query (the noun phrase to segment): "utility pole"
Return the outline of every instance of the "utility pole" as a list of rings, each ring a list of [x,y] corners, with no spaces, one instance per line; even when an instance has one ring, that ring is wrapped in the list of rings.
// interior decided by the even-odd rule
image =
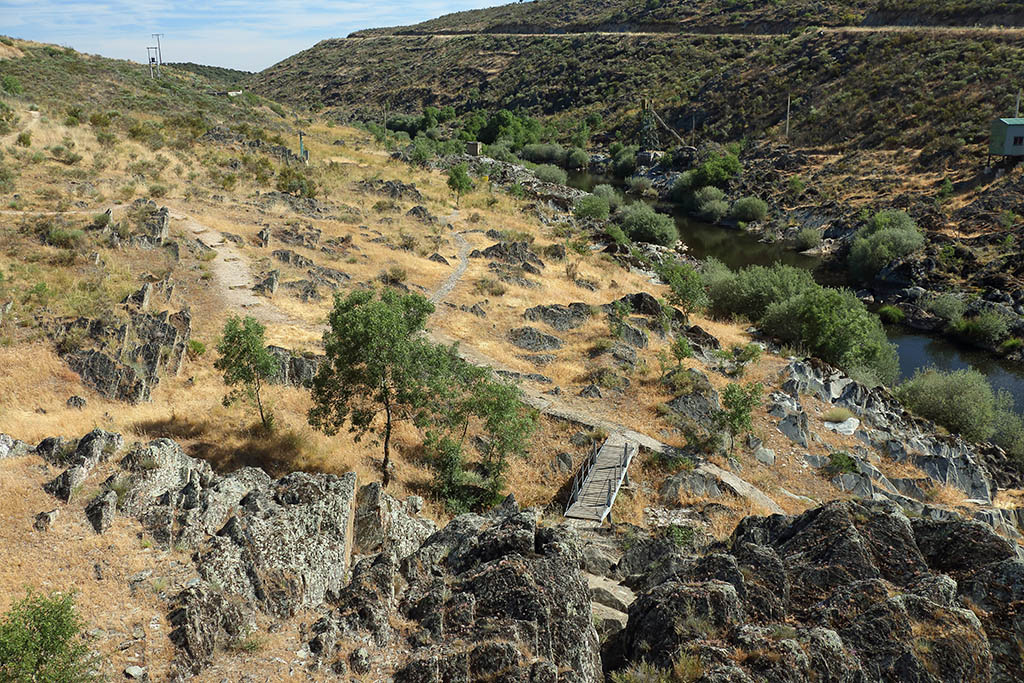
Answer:
[[[788,142],[790,133],[790,124],[791,102],[791,94],[787,94],[786,126],[785,132],[785,136]]]
[[[1015,118],[1019,118],[1020,114],[1021,92],[1019,89],[1016,100],[1015,113]]]
[[[159,75],[158,48],[154,46],[146,47],[147,51],[147,60],[149,65],[151,78],[158,77]]]
[[[160,45],[160,38],[165,35],[161,33],[153,33],[152,36],[156,38],[157,44],[157,48],[158,68],[163,65],[162,58],[162,53]]]

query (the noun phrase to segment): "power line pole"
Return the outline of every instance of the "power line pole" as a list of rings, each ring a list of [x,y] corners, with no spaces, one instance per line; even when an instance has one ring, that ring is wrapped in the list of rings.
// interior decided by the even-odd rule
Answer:
[[[149,65],[151,78],[159,76],[159,68],[157,52],[158,48],[154,46],[150,46],[146,48],[147,50],[147,60]]]
[[[156,38],[157,43],[157,47],[158,67],[163,65],[162,58],[162,53],[160,45],[160,38],[166,34],[160,33],[153,33],[152,36]]]

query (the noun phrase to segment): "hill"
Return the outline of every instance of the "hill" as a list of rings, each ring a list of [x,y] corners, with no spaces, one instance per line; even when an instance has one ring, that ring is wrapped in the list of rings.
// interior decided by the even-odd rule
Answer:
[[[191,63],[165,63],[163,68],[168,68],[195,73],[214,83],[231,88],[237,88],[245,85],[253,74],[251,72],[221,67]]]

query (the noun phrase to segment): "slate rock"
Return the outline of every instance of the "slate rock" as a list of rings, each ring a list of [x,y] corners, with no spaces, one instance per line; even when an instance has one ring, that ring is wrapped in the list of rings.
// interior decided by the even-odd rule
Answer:
[[[510,342],[516,346],[525,350],[534,352],[556,350],[562,348],[563,342],[556,337],[541,332],[535,328],[528,326],[524,326],[510,331],[507,336]]]
[[[86,400],[80,396],[74,395],[69,397],[66,403],[67,408],[78,409],[80,410],[86,408]]]
[[[86,506],[85,511],[86,516],[96,533],[101,534],[105,532],[111,525],[116,512],[117,502],[117,495],[115,491],[108,490],[98,495]]]
[[[534,322],[543,322],[555,329],[561,331],[567,331],[582,326],[589,318],[591,314],[589,305],[579,303],[573,303],[567,306],[558,305],[536,306],[525,310],[524,317],[528,320]]]

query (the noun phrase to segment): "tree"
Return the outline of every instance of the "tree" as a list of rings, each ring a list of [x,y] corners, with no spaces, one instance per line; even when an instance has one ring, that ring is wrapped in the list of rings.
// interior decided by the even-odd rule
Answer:
[[[224,404],[229,405],[240,398],[245,398],[257,407],[263,427],[268,430],[271,426],[270,415],[264,409],[261,394],[263,384],[279,371],[279,361],[266,348],[264,336],[265,327],[252,317],[246,316],[244,320],[237,317],[230,318],[225,325],[217,350],[220,356],[215,363],[215,368],[223,372],[223,379],[226,385],[239,388],[233,390],[224,399]]]
[[[731,382],[722,392],[722,402],[723,408],[720,414],[721,422],[730,435],[730,453],[734,450],[736,435],[752,430],[752,409],[760,404],[763,387],[759,382],[745,386]]]
[[[703,280],[697,270],[688,264],[673,262],[661,267],[659,275],[670,286],[669,302],[681,310],[687,323],[692,312],[704,308],[708,303],[708,296],[705,289]]]
[[[309,412],[309,424],[329,435],[335,435],[346,422],[357,440],[368,433],[382,432],[383,457],[382,472],[384,487],[390,483],[390,445],[394,425],[401,420],[417,420],[428,407],[432,397],[427,382],[438,354],[434,346],[420,335],[434,306],[420,294],[402,294],[388,287],[378,295],[373,291],[355,291],[346,297],[336,296],[324,339],[326,357],[312,383],[313,408]],[[384,416],[383,425],[377,425],[377,416]]]
[[[16,603],[0,619],[0,681],[45,681],[53,683],[81,683],[99,678],[93,673],[95,663],[86,644],[81,639],[85,624],[75,610],[73,593],[53,593],[47,596],[29,591],[23,599]]]
[[[473,183],[468,174],[467,165],[463,163],[455,166],[449,170],[447,183],[449,188],[456,194],[457,202],[458,207],[461,195],[473,190]]]
[[[683,360],[693,357],[693,351],[689,341],[685,336],[679,335],[671,342],[671,348],[672,356],[677,360],[677,367],[681,369]]]

